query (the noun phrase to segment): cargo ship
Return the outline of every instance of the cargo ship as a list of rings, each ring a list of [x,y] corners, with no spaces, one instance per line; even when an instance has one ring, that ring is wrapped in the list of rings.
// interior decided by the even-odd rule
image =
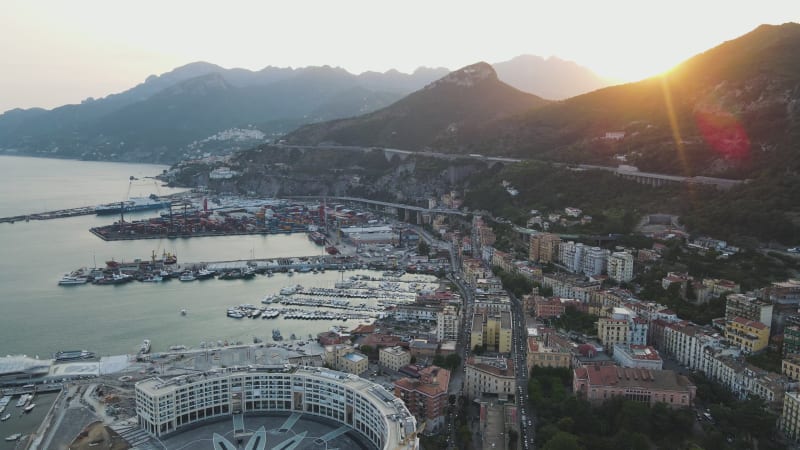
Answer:
[[[170,201],[161,199],[153,193],[148,197],[133,197],[125,201],[96,206],[94,211],[98,215],[106,215],[133,212],[139,211],[152,210],[167,208],[171,205]]]
[[[89,359],[94,357],[95,353],[85,350],[69,350],[67,351],[60,351],[54,354],[54,359],[57,361],[63,361],[83,359]]]

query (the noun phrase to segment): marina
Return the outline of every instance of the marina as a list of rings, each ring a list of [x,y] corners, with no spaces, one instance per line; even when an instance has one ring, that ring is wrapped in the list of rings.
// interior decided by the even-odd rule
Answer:
[[[138,355],[145,338],[151,341],[151,356],[181,344],[188,348],[258,340],[269,341],[273,328],[282,331],[281,337],[316,335],[333,327],[371,320],[391,305],[387,295],[399,298],[405,294],[388,290],[395,277],[413,282],[418,276],[435,283],[436,276],[396,272],[381,266],[383,259],[357,260],[355,248],[336,242],[338,255],[331,255],[314,232],[219,236],[190,239],[163,239],[102,241],[86,230],[107,224],[110,217],[89,214],[57,221],[32,221],[5,226],[0,243],[11,257],[0,261],[0,282],[4,287],[4,313],[0,318],[6,337],[0,344],[0,353],[47,357],[58,351],[85,349],[97,358],[110,355]],[[54,164],[64,170],[79,173],[87,165],[103,169],[104,178],[86,176],[74,180],[65,197],[57,200],[65,206],[110,203],[114,196],[121,197],[119,185],[137,166],[118,164],[7,158],[25,164],[21,167],[1,166],[0,188],[19,184],[14,175],[25,172],[27,167],[48,167]],[[229,307],[248,303],[258,305],[261,314],[234,321],[225,314]],[[8,198],[0,206],[0,215],[12,216],[31,209],[31,201]],[[278,295],[283,288],[301,286],[288,304],[261,304],[268,295]],[[60,186],[39,184],[25,187],[27,196],[60,194]],[[368,299],[355,288],[361,283],[373,283],[377,293],[383,280],[387,292]],[[129,213],[126,221],[151,217],[152,212]],[[181,273],[192,271],[195,280],[179,282]],[[433,264],[419,269],[435,274],[439,269]],[[35,415],[42,406],[40,401],[29,415]],[[86,193],[115,192],[104,197]],[[154,265],[158,270],[141,270],[142,266]],[[151,166],[151,176],[163,168]]]

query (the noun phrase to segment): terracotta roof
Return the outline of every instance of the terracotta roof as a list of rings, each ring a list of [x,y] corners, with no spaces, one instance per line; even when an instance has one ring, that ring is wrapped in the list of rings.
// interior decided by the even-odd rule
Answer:
[[[650,389],[654,388],[668,390],[685,390],[693,384],[685,377],[669,370],[651,370],[636,368],[623,368],[615,365],[601,366],[592,366],[574,369],[574,375],[576,379],[588,380],[589,385],[596,386],[640,387]]]
[[[761,330],[762,330],[768,327],[762,323],[757,321],[749,320],[745,318],[740,317],[736,317],[731,320],[743,325]]]

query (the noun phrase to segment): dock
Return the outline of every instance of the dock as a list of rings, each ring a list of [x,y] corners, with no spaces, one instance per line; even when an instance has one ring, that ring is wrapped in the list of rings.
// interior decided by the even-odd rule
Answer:
[[[47,220],[64,218],[95,214],[95,206],[86,206],[82,207],[58,210],[46,212],[0,218],[0,223],[8,223],[12,224],[16,222],[27,222],[31,220]]]

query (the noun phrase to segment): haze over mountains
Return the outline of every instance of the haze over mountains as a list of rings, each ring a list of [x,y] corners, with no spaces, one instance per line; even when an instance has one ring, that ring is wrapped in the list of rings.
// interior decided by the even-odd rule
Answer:
[[[442,68],[419,68],[410,75],[391,70],[384,73],[370,72],[354,75],[340,68],[324,67],[289,68],[267,67],[259,71],[226,69],[204,61],[180,67],[159,76],[150,76],[142,83],[126,91],[99,99],[88,99],[78,105],[67,105],[51,110],[38,109],[12,110],[0,116],[0,149],[13,150],[21,153],[73,158],[173,162],[185,157],[225,149],[229,151],[248,147],[288,132],[303,124],[359,115],[385,107],[447,74],[449,70]],[[603,81],[585,68],[559,60],[525,56],[498,65],[506,76],[519,83],[521,89],[547,96],[573,95],[587,91]]]
[[[443,102],[454,104],[456,97],[439,96],[432,90],[419,91],[403,100],[415,99],[416,109],[400,108],[401,102],[360,117],[305,126],[286,137],[290,142],[300,144],[333,143],[368,146],[387,146],[412,150],[430,149],[443,152],[497,155],[605,165],[630,164],[647,171],[688,175],[707,175],[740,178],[770,167],[786,167],[786,160],[797,171],[796,140],[800,135],[800,59],[800,24],[789,23],[779,26],[764,25],[749,33],[691,58],[667,74],[628,84],[604,88],[558,102],[536,102],[518,114],[490,114],[447,135],[440,132],[430,133],[421,122],[414,142],[405,141],[406,147],[394,146],[393,134],[407,133],[406,123],[424,116],[432,103],[444,112]],[[488,95],[477,85],[461,92],[457,101],[467,105],[465,97],[475,97],[477,103],[488,102]],[[448,116],[457,124],[455,114]],[[439,123],[448,121],[440,116]]]
[[[333,143],[347,145],[377,146],[406,149],[423,149],[430,146],[445,147],[459,141],[461,130],[469,130],[491,121],[521,113],[548,103],[540,97],[522,92],[500,81],[491,65],[484,63],[478,63],[455,71],[420,90],[383,109],[357,117],[307,125],[286,136],[287,143]]]

